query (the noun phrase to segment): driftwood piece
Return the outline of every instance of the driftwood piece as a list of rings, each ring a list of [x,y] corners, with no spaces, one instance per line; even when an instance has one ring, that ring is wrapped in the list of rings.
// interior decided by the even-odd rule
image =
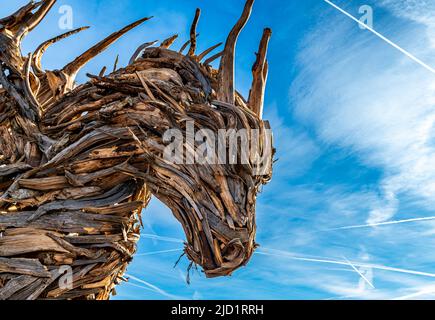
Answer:
[[[22,275],[12,279],[9,281],[7,283],[4,287],[0,288],[0,300],[5,300],[11,298],[14,294],[23,289],[30,286],[34,282],[39,280],[38,278],[29,276]]]
[[[205,51],[198,55],[197,59],[198,61],[202,61],[208,54],[223,44],[221,43],[219,43],[215,45],[205,50]]]
[[[176,34],[163,41],[161,45],[159,46],[162,48],[168,49],[175,41],[178,37],[178,34]]]
[[[17,256],[29,253],[35,252],[46,251],[62,253],[68,253],[68,251],[46,235],[42,234],[34,234],[31,233],[27,234],[23,234],[4,236],[0,239],[0,256],[5,257]]]
[[[260,44],[259,51],[257,54],[257,58],[254,65],[252,69],[253,77],[253,81],[248,102],[249,106],[253,112],[261,117],[263,113],[264,97],[265,92],[265,88],[267,80],[268,66],[266,58],[267,50],[271,35],[271,31],[268,27],[263,31],[263,35]]]
[[[231,31],[227,39],[220,64],[218,79],[218,87],[217,98],[221,101],[234,104],[235,94],[235,84],[234,80],[235,74],[235,52],[237,40],[240,33],[246,24],[250,17],[254,0],[247,0],[241,16]]]
[[[197,43],[197,35],[196,31],[199,20],[201,14],[201,10],[198,8],[197,10],[196,8],[195,16],[191,26],[190,33],[190,47],[188,53],[189,56],[193,56],[195,54]]]
[[[44,42],[37,48],[32,56],[32,68],[36,75],[40,76],[44,74],[44,72],[41,63],[42,57],[45,52],[49,47],[57,42],[80,32],[89,28],[90,27],[83,27],[67,32]]]
[[[171,209],[186,234],[184,253],[193,263],[202,267],[207,277],[224,276],[247,264],[256,247],[255,201],[261,186],[271,180],[273,153],[268,122],[261,119],[267,73],[266,55],[270,34],[268,28],[264,33],[253,69],[253,84],[248,102],[234,88],[234,60],[237,37],[248,20],[254,0],[247,1],[241,17],[228,36],[224,49],[201,63],[220,43],[196,55],[200,9],[196,11],[190,32],[190,40],[177,52],[169,49],[177,37],[173,36],[165,40],[157,47],[152,47],[156,42],[148,42],[139,47],[126,67],[116,69],[108,75],[106,66],[98,75],[90,75],[87,83],[77,85],[74,80],[78,71],[90,60],[127,32],[150,18],[141,19],[112,34],[59,70],[45,70],[40,60],[50,45],[87,28],[80,28],[46,41],[26,58],[21,53],[21,40],[39,24],[56,1],[44,0],[30,3],[0,22],[0,299],[108,299],[123,276],[129,263],[134,256],[142,222],[141,212],[148,204],[151,196],[155,196]],[[221,162],[186,159],[189,155],[204,154],[203,141],[191,136],[191,122],[195,131],[208,132],[204,139],[221,134],[246,130],[248,134],[243,146],[256,145],[258,149],[243,162],[244,150],[236,147],[234,153],[229,152],[238,142],[224,141],[220,151],[229,156]],[[168,142],[165,135],[175,129],[181,136],[183,161],[170,161],[167,157]],[[64,267],[71,272],[71,286],[62,285]],[[263,158],[264,171],[257,173],[257,157]],[[209,64],[222,56],[219,70],[214,70]],[[189,52],[184,56],[183,51],[190,43]]]
[[[8,258],[0,257],[0,273],[11,273],[45,278],[46,277],[50,277],[50,273],[48,272],[47,268],[42,265],[39,260],[35,259],[19,258]]]

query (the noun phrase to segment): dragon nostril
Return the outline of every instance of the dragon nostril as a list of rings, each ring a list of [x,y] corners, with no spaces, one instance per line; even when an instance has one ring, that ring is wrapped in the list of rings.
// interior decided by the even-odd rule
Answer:
[[[229,262],[237,260],[242,254],[243,256],[245,252],[245,248],[241,242],[240,239],[234,239],[227,244],[223,251],[223,257],[225,260]]]
[[[252,254],[253,250],[249,249],[249,243],[242,243],[240,239],[237,238],[230,241],[222,250],[222,259],[223,261],[219,267],[214,269],[208,270],[204,270],[207,276],[211,278],[214,277],[231,275],[235,270],[242,266],[246,264]]]

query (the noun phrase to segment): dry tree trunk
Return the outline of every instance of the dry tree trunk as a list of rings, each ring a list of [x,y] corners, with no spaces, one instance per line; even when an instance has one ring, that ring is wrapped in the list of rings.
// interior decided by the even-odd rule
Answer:
[[[41,65],[41,56],[50,45],[85,28],[77,29],[45,42],[31,55],[23,58],[20,48],[22,38],[39,24],[56,1],[44,0],[37,3],[31,2],[0,22],[0,299],[108,299],[114,292],[114,286],[122,280],[126,267],[134,255],[140,232],[141,212],[153,194],[168,206],[182,225],[186,234],[185,253],[192,262],[202,266],[208,277],[227,275],[247,262],[255,249],[255,199],[260,186],[271,179],[272,155],[267,158],[267,171],[258,176],[250,164],[176,164],[165,161],[163,136],[168,129],[179,129],[185,133],[188,120],[195,121],[195,129],[207,129],[214,133],[221,129],[258,129],[263,137],[269,124],[261,120],[264,91],[267,74],[266,52],[271,30],[265,29],[253,71],[253,84],[248,102],[234,89],[234,55],[237,37],[250,16],[253,0],[248,0],[241,17],[229,35],[223,51],[201,62],[216,46],[196,55],[196,29],[200,13],[198,9],[191,30],[191,39],[178,53],[169,49],[176,36],[163,41],[159,47],[151,47],[156,42],[143,44],[133,56],[129,65],[110,74],[89,75],[90,81],[75,88],[74,79],[81,67],[125,33],[149,19],[144,18],[111,35],[60,70],[44,71]],[[72,286],[61,285],[59,269],[63,266],[72,267],[73,277]],[[222,56],[219,70],[215,70],[208,64]],[[193,150],[199,146],[185,139],[183,148]],[[181,53],[190,45],[187,55]]]

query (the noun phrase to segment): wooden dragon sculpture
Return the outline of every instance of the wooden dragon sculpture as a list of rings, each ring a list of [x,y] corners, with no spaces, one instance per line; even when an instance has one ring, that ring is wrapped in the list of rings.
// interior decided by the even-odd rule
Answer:
[[[10,16],[0,20],[0,299],[108,299],[114,292],[135,252],[140,233],[141,214],[152,194],[170,208],[186,233],[185,253],[192,262],[201,266],[208,277],[228,275],[248,262],[256,247],[255,200],[260,187],[271,179],[273,151],[267,154],[269,123],[261,120],[267,71],[266,53],[271,31],[265,28],[253,70],[253,85],[247,101],[234,88],[234,57],[237,38],[249,18],[254,0],[247,0],[241,17],[228,35],[223,51],[201,62],[216,46],[196,55],[196,29],[200,14],[198,9],[191,28],[190,41],[177,52],[169,49],[177,36],[172,37],[153,48],[154,43],[147,43],[138,48],[128,66],[105,76],[105,68],[98,75],[88,75],[91,81],[80,85],[75,84],[75,76],[85,64],[128,31],[149,19],[144,18],[111,35],[59,70],[44,70],[41,65],[42,55],[50,45],[85,28],[74,30],[42,43],[34,53],[24,57],[20,50],[22,39],[43,20],[56,1],[44,0],[38,2],[32,1]],[[185,131],[188,123],[194,123],[195,129],[204,129],[217,134],[220,129],[256,129],[259,133],[259,155],[263,157],[264,172],[255,174],[255,163],[173,163],[164,158],[165,147],[164,134],[170,129]],[[60,267],[69,267],[72,273],[72,283],[62,286]],[[199,144],[185,139],[183,145],[185,151],[198,149]],[[213,69],[209,63],[221,57],[219,70]],[[189,46],[188,54],[182,53]]]

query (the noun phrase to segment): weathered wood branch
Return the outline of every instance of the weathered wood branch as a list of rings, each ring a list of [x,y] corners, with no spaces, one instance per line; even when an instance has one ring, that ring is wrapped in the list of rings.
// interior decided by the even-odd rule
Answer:
[[[205,51],[198,55],[197,59],[198,61],[202,61],[202,59],[203,59],[210,53],[217,48],[223,44],[221,43],[219,43],[215,45],[205,50]]]
[[[178,34],[176,34],[172,36],[167,39],[166,39],[161,43],[160,47],[163,48],[168,49],[175,41],[178,37]]]
[[[201,11],[198,7],[196,10],[194,19],[191,26],[190,33],[190,47],[188,53],[189,56],[193,56],[195,54],[197,43],[197,35],[196,31],[200,16],[201,12]]]
[[[157,43],[159,41],[157,40],[151,42],[147,42],[138,47],[138,48],[132,56],[130,60],[129,61],[129,65],[133,64],[140,56],[143,53],[144,49],[145,49]]]
[[[57,42],[85,30],[90,28],[87,26],[85,26],[62,34],[46,41],[41,44],[35,51],[33,55],[32,62],[32,66],[33,70],[37,76],[39,76],[43,75],[44,71],[42,68],[41,63],[42,57],[45,52],[49,47]]]
[[[257,58],[252,68],[253,80],[248,103],[252,111],[261,118],[263,113],[264,100],[265,88],[267,80],[268,67],[266,57],[268,46],[272,32],[269,28],[266,28],[263,33],[259,48],[257,55]]]
[[[61,71],[69,77],[68,82],[71,84],[75,77],[78,71],[88,62],[107,48],[113,43],[126,33],[132,29],[140,25],[144,22],[152,18],[153,17],[145,17],[135,22],[112,34],[79,56],[73,61],[65,66]]]
[[[240,33],[246,24],[251,14],[254,0],[247,0],[241,16],[229,34],[225,46],[219,68],[218,85],[218,90],[217,95],[219,100],[233,104],[235,99],[235,62],[235,52],[237,40]]]

